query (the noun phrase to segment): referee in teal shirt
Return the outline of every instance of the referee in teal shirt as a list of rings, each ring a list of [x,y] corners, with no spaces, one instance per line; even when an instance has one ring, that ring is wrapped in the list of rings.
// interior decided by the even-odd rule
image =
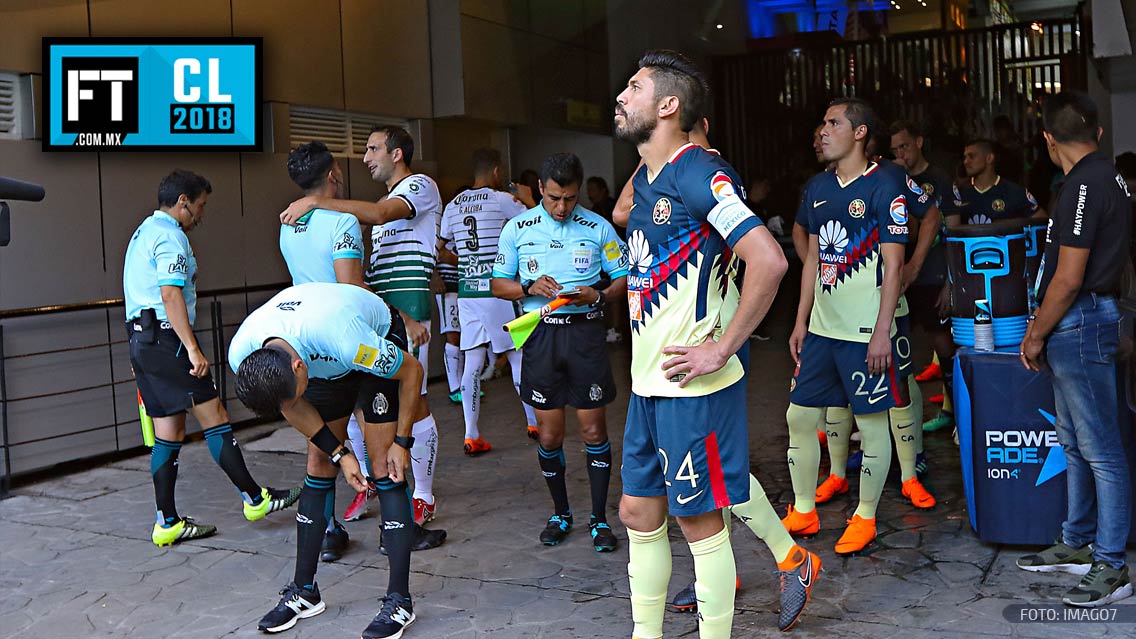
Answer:
[[[491,285],[494,296],[508,300],[522,300],[526,312],[543,306],[562,291],[577,290],[576,301],[543,318],[522,349],[521,398],[535,408],[539,426],[539,461],[556,509],[539,537],[545,545],[556,545],[565,539],[573,524],[565,483],[566,463],[563,448],[566,404],[575,407],[587,454],[587,467],[591,488],[592,510],[589,528],[593,546],[598,553],[615,550],[617,541],[606,521],[606,506],[612,459],[605,418],[605,406],[615,398],[616,390],[605,340],[604,308],[607,301],[625,296],[628,267],[627,249],[610,223],[577,203],[583,180],[583,167],[575,155],[565,153],[550,155],[542,165],[540,179],[541,203],[507,223],[502,232]]]

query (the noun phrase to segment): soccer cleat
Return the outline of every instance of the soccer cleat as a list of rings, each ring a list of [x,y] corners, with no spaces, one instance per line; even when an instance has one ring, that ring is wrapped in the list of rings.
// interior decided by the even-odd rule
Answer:
[[[277,606],[263,617],[258,624],[258,629],[263,632],[274,633],[283,631],[295,626],[299,619],[306,619],[320,614],[325,611],[326,605],[322,600],[317,586],[313,584],[312,589],[302,588],[292,582],[279,592],[283,596]]]
[[[852,472],[859,471],[862,465],[863,459],[863,450],[857,450],[857,451],[849,455],[846,462],[846,472]]]
[[[375,499],[378,493],[376,489],[369,479],[367,481],[368,487],[364,492],[356,493],[351,504],[346,509],[343,517],[344,521],[355,521],[360,519],[366,514],[368,506],[368,501]]]
[[[937,394],[929,397],[928,400],[931,403],[940,405],[944,403],[944,394]]]
[[[827,436],[826,432],[822,429],[818,429],[817,433],[820,446],[824,449],[827,445]]]
[[[915,468],[917,476],[921,481],[925,479],[929,472],[929,465],[927,457],[925,453],[922,452],[917,454]]]
[[[590,533],[594,548],[596,552],[611,552],[615,550],[618,542],[616,537],[609,526],[606,522],[596,522],[594,521],[589,524]]]
[[[798,622],[811,597],[811,591],[822,569],[821,557],[798,546],[791,553],[787,560],[778,564],[778,573],[780,584],[780,599],[779,630],[788,631]]]
[[[549,518],[546,526],[540,535],[540,539],[541,543],[547,546],[553,546],[557,545],[563,541],[572,527],[572,514],[566,515],[554,515]]]
[[[815,535],[819,530],[819,518],[815,509],[807,513],[797,512],[793,506],[789,504],[787,514],[781,521],[790,535],[803,536]]]
[[[436,505],[427,503],[424,499],[418,498],[414,498],[412,502],[414,519],[415,523],[421,526],[426,523],[435,519]]]
[[[823,483],[818,486],[815,496],[815,503],[819,504],[828,502],[837,495],[845,494],[849,492],[849,482],[844,478],[831,474]]]
[[[249,521],[257,521],[272,513],[285,509],[291,506],[300,498],[301,487],[296,487],[286,490],[279,490],[262,487],[260,496],[262,501],[255,506],[245,502],[243,508],[245,518]]]
[[[693,579],[687,587],[678,592],[672,600],[672,605],[676,612],[684,613],[697,612],[698,603],[696,595],[695,582]],[[735,577],[735,590],[740,593],[740,577]]]
[[[382,605],[380,611],[361,634],[361,639],[397,639],[402,636],[404,631],[416,618],[413,612],[411,599],[396,593],[389,593],[380,599]]]
[[[216,533],[216,527],[208,524],[199,524],[190,517],[185,517],[168,527],[164,527],[156,523],[152,532],[152,542],[159,547],[171,545],[178,542],[208,537]]]
[[[476,439],[465,438],[463,447],[465,455],[473,457],[490,451],[492,447],[490,443],[479,437]]]
[[[835,552],[844,555],[857,553],[865,549],[876,537],[876,518],[865,519],[858,515],[854,515],[851,520],[847,520],[848,526],[835,545]]]
[[[928,509],[932,508],[937,504],[936,500],[922,484],[917,477],[913,477],[903,482],[901,492],[904,497],[908,498],[915,507],[921,509]]]
[[[462,395],[460,390],[456,390],[449,393],[449,399],[452,403],[457,404],[461,404],[462,400]]]
[[[531,439],[535,441],[539,441],[540,436],[538,427],[533,425],[527,425],[527,436]]]
[[[1066,593],[1062,600],[1065,604],[1080,607],[1098,607],[1132,596],[1133,588],[1129,578],[1129,571],[1126,565],[1119,569],[1113,568],[1105,562],[1095,561],[1078,585]]]
[[[916,381],[922,383],[934,381],[938,380],[942,378],[942,370],[940,364],[933,362],[914,378]]]
[[[1093,562],[1093,546],[1089,544],[1079,549],[1067,545],[1059,539],[1056,544],[1037,553],[1020,557],[1015,564],[1021,569],[1032,572],[1064,572],[1079,575],[1086,575],[1091,569]]]
[[[940,410],[939,414],[931,420],[924,423],[922,427],[924,432],[934,432],[946,428],[954,426],[955,422],[952,413],[944,410]]]
[[[446,530],[440,529],[431,530],[425,528],[418,524],[414,524],[413,533],[413,538],[411,544],[411,552],[431,549],[442,545],[448,536]],[[380,533],[380,554],[387,555],[387,551],[383,538],[383,533]]]
[[[333,530],[325,532],[324,538],[321,547],[320,559],[324,562],[333,562],[339,560],[345,552],[349,542],[349,534],[339,521],[335,521],[333,525]]]

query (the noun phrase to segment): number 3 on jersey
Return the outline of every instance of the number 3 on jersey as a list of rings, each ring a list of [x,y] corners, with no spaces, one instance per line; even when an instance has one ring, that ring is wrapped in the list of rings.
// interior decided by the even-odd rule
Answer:
[[[462,219],[463,224],[469,228],[470,239],[465,241],[466,248],[471,251],[477,251],[479,248],[479,241],[477,233],[477,221],[475,217],[471,215],[467,215]]]

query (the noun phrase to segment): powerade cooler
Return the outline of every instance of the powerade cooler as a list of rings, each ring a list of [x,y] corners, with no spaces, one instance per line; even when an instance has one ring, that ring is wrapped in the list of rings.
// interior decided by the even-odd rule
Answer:
[[[975,300],[988,300],[989,308],[980,310],[991,315],[995,347],[1018,346],[1024,337],[1029,313],[1029,290],[1027,276],[1027,244],[1024,220],[1006,220],[984,225],[968,225],[947,230],[948,263],[952,287],[952,333],[956,345],[974,347],[974,323],[977,310]]]

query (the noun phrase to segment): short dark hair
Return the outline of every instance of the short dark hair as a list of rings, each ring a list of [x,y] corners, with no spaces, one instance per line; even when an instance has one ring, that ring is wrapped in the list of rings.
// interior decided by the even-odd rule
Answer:
[[[586,183],[588,187],[594,186],[610,193],[609,187],[603,177],[597,176],[592,176],[588,178]]]
[[[893,136],[905,131],[913,138],[921,137],[923,134],[919,126],[914,122],[910,120],[899,120],[892,122],[889,128],[889,133]]]
[[[237,398],[246,406],[259,416],[269,416],[278,413],[282,402],[293,397],[296,391],[296,382],[291,367],[292,357],[281,348],[263,347],[250,353],[238,367],[235,390]]]
[[[302,145],[291,151],[287,160],[287,167],[290,178],[299,186],[306,191],[323,185],[329,172],[336,161],[324,142],[314,141],[307,144]]]
[[[1045,97],[1042,107],[1043,128],[1059,143],[1096,143],[1098,139],[1099,119],[1096,105],[1088,95],[1082,92],[1073,90],[1064,90],[1056,94]]]
[[[170,207],[176,204],[181,194],[185,194],[191,202],[195,201],[204,193],[212,193],[212,188],[210,182],[202,176],[191,171],[180,169],[176,169],[160,181],[158,192],[158,201],[159,207]]]
[[[865,142],[865,148],[873,136],[883,129],[880,123],[880,119],[874,107],[866,101],[860,98],[850,97],[844,97],[833,100],[828,107],[845,106],[845,115],[854,129],[867,125],[868,130]]]
[[[688,57],[676,51],[661,49],[647,51],[638,62],[639,69],[651,69],[654,86],[654,99],[660,99],[665,96],[673,95],[678,97],[680,105],[679,112],[679,122],[682,131],[689,132],[703,116],[709,93],[709,86],[705,75]]]
[[[545,187],[550,179],[562,187],[566,187],[573,184],[580,186],[583,182],[583,167],[578,157],[570,153],[558,153],[548,156],[542,163],[540,174],[541,185]]]
[[[385,147],[388,153],[392,153],[395,148],[402,150],[403,161],[409,169],[414,154],[415,144],[413,139],[408,131],[401,127],[393,125],[376,125],[372,127],[371,133],[383,133],[386,137]]]
[[[987,138],[974,138],[967,142],[964,148],[974,146],[978,147],[985,154],[996,154],[996,147],[994,142]]]
[[[488,174],[495,168],[500,167],[502,162],[501,153],[496,149],[487,147],[483,147],[475,150],[472,155],[472,168],[474,177]]]

